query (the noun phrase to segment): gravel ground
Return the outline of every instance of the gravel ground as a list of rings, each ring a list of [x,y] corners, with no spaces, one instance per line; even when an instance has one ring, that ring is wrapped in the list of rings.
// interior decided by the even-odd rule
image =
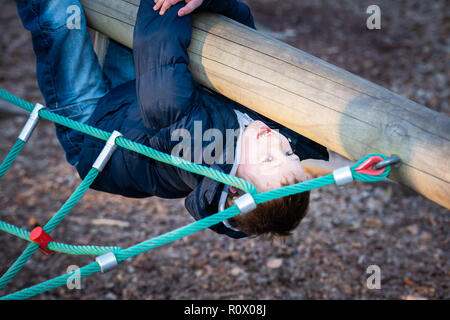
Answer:
[[[284,243],[250,239],[235,241],[205,230],[131,259],[107,274],[98,274],[81,279],[81,291],[62,287],[34,297],[38,299],[449,299],[449,214],[447,210],[404,187],[388,182],[374,184],[353,184],[345,188],[327,187],[313,191],[310,212],[304,221]],[[267,0],[248,0],[257,22],[264,22],[263,28],[279,39],[449,116],[449,33],[450,17],[445,1],[376,1],[382,11],[382,30],[368,31],[365,26],[366,9],[373,1],[339,1],[311,0],[274,2]],[[193,221],[183,206],[183,200],[131,199],[90,190],[52,234],[57,241],[74,244],[116,245],[124,248]],[[51,123],[42,121],[10,171],[0,183],[0,219],[29,230],[38,224],[43,225],[59,208],[80,182],[77,172],[67,164]],[[0,87],[34,103],[42,100],[35,76],[34,56],[29,35],[21,26],[13,1],[2,1],[0,15]],[[4,295],[65,273],[69,265],[83,266],[93,261],[94,257],[59,254],[45,256],[37,252],[0,295]],[[0,114],[0,158],[4,158],[26,119],[23,115]],[[25,241],[0,232],[0,273],[4,273],[26,246]],[[371,264],[381,267],[381,290],[371,290],[366,287],[367,269]]]

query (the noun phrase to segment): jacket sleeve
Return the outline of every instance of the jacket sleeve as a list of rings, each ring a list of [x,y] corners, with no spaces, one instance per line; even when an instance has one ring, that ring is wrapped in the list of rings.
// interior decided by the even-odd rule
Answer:
[[[249,7],[245,4],[239,1],[235,0],[205,0],[199,9],[221,14],[227,17],[243,24],[251,28],[255,29],[254,19]]]
[[[152,131],[167,127],[192,111],[197,90],[191,73],[188,69],[189,59],[187,51],[191,38],[191,21],[190,15],[181,18],[177,16],[177,12],[184,5],[182,1],[171,8],[161,17],[158,12],[153,10],[154,0],[142,0],[138,11],[134,33],[133,44],[133,52],[136,74],[136,91],[139,106],[145,127]]]

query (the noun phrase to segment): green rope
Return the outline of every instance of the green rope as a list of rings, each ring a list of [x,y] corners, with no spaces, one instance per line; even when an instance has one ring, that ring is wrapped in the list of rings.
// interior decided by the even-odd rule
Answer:
[[[14,300],[27,299],[34,296],[61,286],[66,285],[70,277],[77,275],[76,272],[80,272],[79,274],[80,278],[85,277],[101,270],[99,266],[96,262],[90,264],[83,267],[78,270],[68,273],[34,286],[16,292],[6,296],[0,297],[0,300]]]
[[[54,229],[61,221],[70,211],[81,198],[88,189],[95,179],[99,173],[98,169],[92,168],[90,170],[83,180],[77,188],[56,214],[51,218],[43,228],[46,233],[51,233]]]
[[[23,229],[7,223],[2,221],[0,221],[0,230],[16,236],[24,240],[30,241],[29,240],[29,232]]]
[[[253,195],[257,193],[256,187],[246,180],[229,175],[214,169],[190,162],[183,159],[182,158],[167,154],[143,145],[126,139],[122,137],[118,137],[116,140],[117,145],[136,152],[158,161],[173,165],[187,171],[202,175],[223,183],[225,184],[234,186]]]
[[[161,235],[144,241],[126,249],[115,252],[116,260],[120,263],[132,257],[145,252],[151,249],[158,247],[212,226],[216,224],[232,217],[240,213],[239,209],[235,205],[222,211],[210,216]],[[254,196],[255,202],[260,203],[286,196],[334,184],[335,182],[333,175],[329,174],[318,178],[258,194]],[[25,299],[65,284],[70,274],[60,276],[38,285],[27,288],[20,291],[0,298],[0,300],[19,299]],[[354,170],[369,157],[376,155],[380,156],[386,160],[385,156],[378,154],[371,154],[358,161],[351,169],[355,180],[372,182],[379,181],[387,177],[390,171],[389,165],[382,174],[377,176],[372,176],[358,173]],[[93,263],[83,268],[91,267],[97,263]],[[101,268],[97,266],[98,272]],[[88,275],[83,273],[82,277]],[[95,271],[88,274],[96,273]]]
[[[98,170],[92,168],[75,191],[58,211],[47,223],[43,228],[46,233],[50,233],[61,221],[80,199],[87,190],[94,180],[98,174]],[[16,261],[13,264],[0,279],[0,289],[4,288],[9,281],[21,270],[24,265],[39,247],[39,245],[35,243],[30,243]]]
[[[83,245],[71,245],[53,241],[48,244],[47,248],[55,252],[71,254],[78,255],[101,255],[110,252],[116,253],[122,250],[122,248],[113,246],[105,246]],[[24,240],[31,242],[30,236],[30,232],[23,229],[10,224],[0,220],[0,230],[16,236]]]
[[[187,161],[179,157],[169,155],[141,144],[120,137],[116,139],[116,144],[127,149],[141,154],[156,160],[173,165],[187,171],[208,177],[228,185],[234,186],[253,195],[257,193],[256,187],[246,180],[226,174],[217,170]],[[59,124],[100,139],[105,141],[110,137],[111,133],[90,126],[67,118],[54,113],[46,109],[39,110],[39,117]],[[0,97],[11,103],[28,111],[33,110],[34,106],[30,103],[21,99],[0,88]]]
[[[23,266],[26,262],[39,247],[39,245],[35,243],[33,243],[28,245],[19,257],[7,271],[3,275],[0,279],[0,289],[3,289],[12,278],[21,270]]]
[[[223,183],[235,186],[251,194],[257,204],[336,183],[332,174],[258,194],[255,187],[247,181],[228,175],[210,168],[189,162],[177,157],[172,156],[120,137],[116,139],[116,144],[129,150],[137,152],[156,160],[170,164],[191,172],[200,174]],[[240,213],[239,209],[235,205],[222,211],[164,234],[144,241],[126,249],[117,247],[81,246],[75,246],[54,242],[49,242],[48,249],[56,251],[74,254],[93,254],[98,255],[113,251],[118,263],[149,250],[171,242],[217,224]],[[83,180],[78,188],[49,222],[44,226],[44,230],[48,233],[54,229],[79,200],[97,176],[99,172],[93,168]],[[111,134],[84,124],[76,122],[43,109],[39,113],[40,117],[104,140],[108,139]],[[0,298],[4,300],[9,299],[24,299],[66,284],[68,279],[75,273],[63,275],[31,287]],[[19,258],[0,279],[0,290],[15,275],[40,245],[33,243],[27,247]],[[380,181],[388,176],[390,172],[390,166],[387,167],[381,175],[373,176],[356,172],[356,168],[369,157],[376,155],[386,159],[385,155],[377,154],[370,154],[358,161],[351,169],[354,180],[370,182]],[[0,88],[0,97],[29,111],[33,109],[33,105],[5,91]],[[22,229],[0,221],[0,229],[29,241],[29,233]],[[98,263],[94,262],[80,269],[82,278],[101,270]],[[14,147],[10,152],[12,160],[4,161],[6,167],[5,172],[17,155],[19,147]]]
[[[25,144],[25,142],[19,139],[18,139],[13,146],[0,166],[0,180],[1,180],[12,164],[22,149]]]

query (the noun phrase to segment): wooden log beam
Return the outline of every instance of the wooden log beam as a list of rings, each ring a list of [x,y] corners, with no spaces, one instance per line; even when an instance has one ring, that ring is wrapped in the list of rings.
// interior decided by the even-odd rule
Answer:
[[[100,65],[103,70],[103,68],[107,50],[109,43],[109,38],[104,35],[98,31],[97,32],[96,30],[94,38],[95,36],[93,47],[98,59]]]
[[[450,209],[450,172],[449,168],[450,150],[450,120],[446,115],[440,114],[302,51],[219,15],[204,13],[193,16],[193,35],[189,49],[190,67],[195,79],[204,85],[274,120],[352,160],[357,160],[369,153],[376,152],[388,155],[395,154],[401,157],[403,164],[399,169],[393,169],[390,177],[445,207]],[[81,0],[89,25],[111,38],[131,48],[135,21],[140,0]]]

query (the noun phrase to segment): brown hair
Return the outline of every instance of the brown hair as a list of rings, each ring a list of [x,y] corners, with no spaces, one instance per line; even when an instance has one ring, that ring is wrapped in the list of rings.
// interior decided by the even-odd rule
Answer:
[[[257,208],[247,214],[239,215],[229,219],[229,224],[250,236],[256,236],[265,235],[272,239],[274,236],[285,237],[291,234],[291,231],[295,229],[306,215],[308,210],[310,195],[310,191],[304,192],[284,197],[258,204]],[[230,194],[227,197],[226,207],[232,206],[234,201],[239,196]],[[295,183],[301,182],[297,180]],[[282,183],[282,186],[287,185]]]

